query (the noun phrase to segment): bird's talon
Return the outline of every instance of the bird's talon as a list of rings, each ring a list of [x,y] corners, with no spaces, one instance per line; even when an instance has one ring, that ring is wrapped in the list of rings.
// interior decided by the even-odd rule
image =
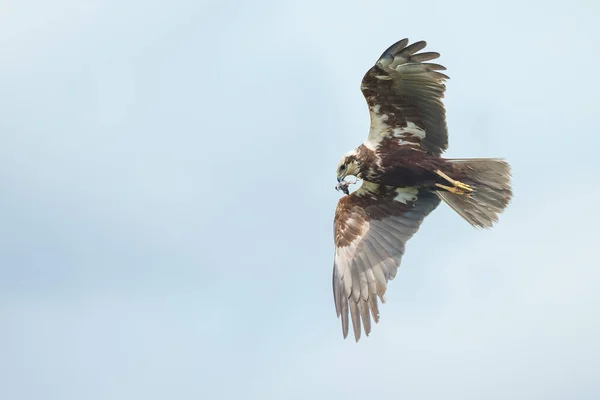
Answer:
[[[472,192],[473,190],[470,186],[459,181],[454,181],[453,184],[456,188],[461,189],[466,192]]]
[[[449,190],[448,186],[436,184],[436,186],[441,187],[453,193],[460,194],[464,194],[473,192],[473,189],[468,185],[464,183],[457,180],[452,179],[446,174],[440,170],[434,171],[441,177],[453,185],[455,190]]]
[[[461,188],[457,186],[449,186],[436,183],[435,186],[457,195],[467,196],[468,197],[471,195],[472,189],[466,185],[464,185],[468,187],[468,190]]]

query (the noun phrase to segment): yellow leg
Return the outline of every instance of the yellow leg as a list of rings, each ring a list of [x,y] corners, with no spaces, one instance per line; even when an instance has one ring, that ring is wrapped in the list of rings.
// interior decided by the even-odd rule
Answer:
[[[461,188],[448,186],[436,183],[435,186],[445,190],[451,193],[459,195],[463,195],[470,196],[470,193],[462,189]]]
[[[460,193],[459,194],[469,193],[473,191],[473,190],[470,186],[459,181],[453,179],[440,170],[436,170],[435,172],[441,177],[451,183],[454,187],[456,190],[457,188]],[[436,186],[443,188],[447,190],[448,187],[443,185],[436,184]],[[450,190],[450,191],[454,193],[455,192]]]

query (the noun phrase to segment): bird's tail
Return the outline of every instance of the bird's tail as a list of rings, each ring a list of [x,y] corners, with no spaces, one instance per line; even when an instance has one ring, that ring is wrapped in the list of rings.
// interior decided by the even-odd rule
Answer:
[[[437,191],[438,196],[444,201],[462,217],[473,226],[483,228],[490,228],[498,219],[498,215],[503,212],[512,198],[510,165],[502,159],[482,158],[484,159],[447,159],[453,166],[456,181],[446,189]]]

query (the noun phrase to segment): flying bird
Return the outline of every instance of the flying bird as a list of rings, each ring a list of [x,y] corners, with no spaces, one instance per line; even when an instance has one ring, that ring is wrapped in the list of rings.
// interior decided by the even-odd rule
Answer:
[[[441,56],[435,52],[420,52],[427,46],[424,40],[408,45],[408,39],[403,39],[389,47],[363,77],[361,86],[370,114],[370,130],[366,141],[343,157],[337,167],[338,189],[346,194],[339,199],[334,218],[334,239],[335,249],[333,275],[333,290],[336,313],[341,319],[343,338],[347,337],[351,321],[356,342],[360,339],[362,329],[369,336],[372,321],[379,322],[379,301],[384,303],[388,282],[395,277],[408,241],[418,230],[424,219],[443,201],[474,227],[491,228],[512,198],[510,165],[501,158],[448,159],[440,156],[448,147],[448,134],[443,99],[448,76],[441,72],[446,67],[430,62]],[[362,180],[361,186],[351,194],[347,186],[353,183],[345,180],[350,175]]]

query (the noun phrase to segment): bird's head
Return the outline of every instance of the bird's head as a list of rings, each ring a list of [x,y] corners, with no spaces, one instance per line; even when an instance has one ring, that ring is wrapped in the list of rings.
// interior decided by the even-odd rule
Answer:
[[[354,176],[362,179],[361,175],[360,166],[357,158],[357,154],[356,150],[346,153],[339,163],[337,169],[337,179],[340,183],[345,177],[350,176]]]

